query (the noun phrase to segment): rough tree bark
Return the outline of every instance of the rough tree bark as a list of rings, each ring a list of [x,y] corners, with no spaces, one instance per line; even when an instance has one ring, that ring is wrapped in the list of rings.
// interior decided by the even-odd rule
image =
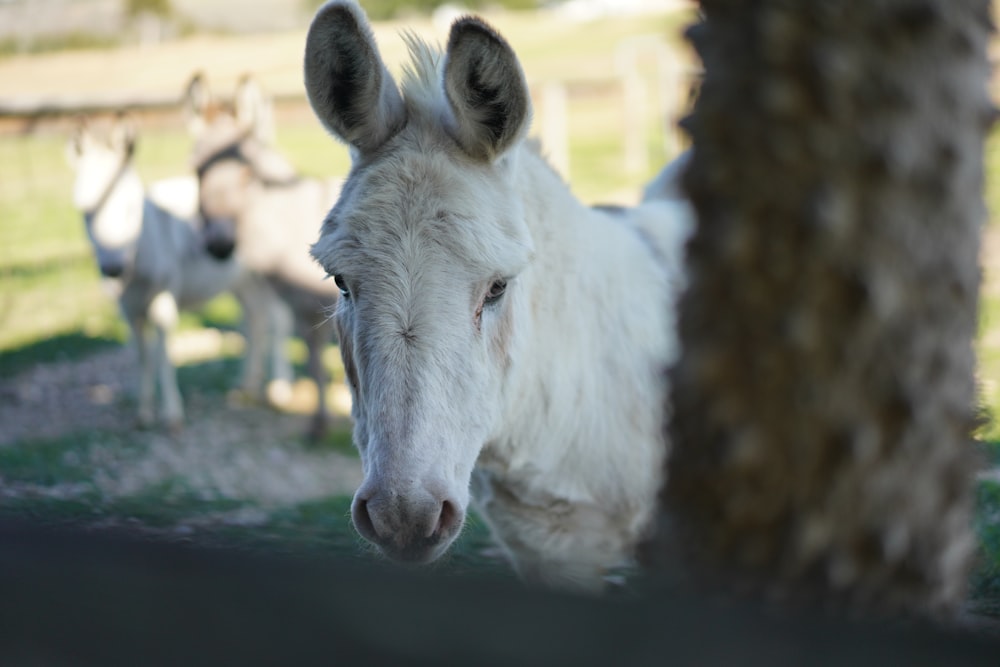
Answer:
[[[702,0],[704,20],[688,33],[706,68],[703,86],[688,126],[694,151],[684,184],[698,213],[699,227],[689,246],[690,286],[679,307],[683,358],[672,372],[672,446],[660,528],[645,556],[661,566],[680,553],[684,564],[738,589],[797,598],[814,596],[853,608],[942,612],[963,600],[971,552],[972,425],[974,413],[974,338],[979,282],[978,247],[985,211],[982,194],[984,139],[995,114],[987,94],[987,41],[991,31],[988,0],[862,0],[835,2],[788,0]]]

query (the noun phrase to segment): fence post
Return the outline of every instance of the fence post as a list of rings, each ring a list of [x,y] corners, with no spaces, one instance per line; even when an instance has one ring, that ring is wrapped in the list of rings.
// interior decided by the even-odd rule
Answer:
[[[543,85],[542,93],[541,136],[551,164],[568,182],[570,176],[570,163],[568,143],[568,133],[567,91],[565,84],[558,82],[548,82]]]

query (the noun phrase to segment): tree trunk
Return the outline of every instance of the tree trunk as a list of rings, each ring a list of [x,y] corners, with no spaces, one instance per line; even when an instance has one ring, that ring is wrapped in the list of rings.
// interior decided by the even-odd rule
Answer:
[[[811,597],[869,609],[943,611],[962,601],[974,542],[971,530],[973,451],[970,438],[975,404],[973,347],[979,283],[978,247],[985,211],[982,194],[984,140],[994,114],[987,95],[987,43],[991,30],[987,0],[877,0],[833,2],[702,0],[705,20],[688,33],[705,66],[704,83],[692,117],[686,121],[694,146],[685,184],[700,221],[689,247],[690,285],[679,307],[683,358],[671,372],[673,417],[668,428],[674,445],[663,495],[664,518],[645,555],[662,565],[677,552],[692,570],[771,596]]]

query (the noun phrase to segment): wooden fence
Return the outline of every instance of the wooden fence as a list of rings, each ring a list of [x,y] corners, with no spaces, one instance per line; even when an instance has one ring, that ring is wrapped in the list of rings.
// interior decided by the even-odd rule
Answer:
[[[676,122],[686,110],[699,72],[682,62],[658,35],[646,35],[622,41],[616,55],[616,75],[605,78],[583,78],[532,82],[531,86],[535,109],[536,130],[552,163],[566,178],[570,178],[569,127],[574,103],[599,97],[616,99],[620,110],[622,145],[621,169],[628,174],[646,173],[649,168],[647,146],[656,141],[662,142],[664,156],[671,156],[680,151],[686,141],[676,127]],[[180,118],[182,100],[179,91],[171,94],[140,94],[118,91],[91,95],[34,96],[0,98],[0,139],[49,130],[66,131],[77,115],[105,116],[127,109],[137,116],[144,127],[176,126]],[[301,116],[307,105],[303,91],[272,96],[277,117]],[[653,130],[648,122],[651,117],[659,119],[659,126]]]

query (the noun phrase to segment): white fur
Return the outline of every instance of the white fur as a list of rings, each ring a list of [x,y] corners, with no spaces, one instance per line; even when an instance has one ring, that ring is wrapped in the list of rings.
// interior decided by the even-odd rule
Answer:
[[[351,125],[323,93],[332,75],[316,52],[341,48],[377,53],[359,8],[350,2],[330,2],[318,12],[307,41],[306,84],[315,110],[328,128],[348,128],[339,138],[354,144],[357,162],[313,252],[317,259],[349,289],[336,314],[354,400],[355,442],[361,453],[366,478],[354,498],[353,517],[360,532],[393,558],[417,562],[437,559],[458,534],[472,491],[476,504],[521,575],[530,580],[591,590],[600,588],[607,569],[628,559],[650,522],[668,448],[663,436],[667,390],[664,371],[679,355],[673,308],[684,283],[682,249],[693,223],[690,210],[682,201],[654,201],[618,215],[591,209],[579,202],[523,135],[530,114],[523,74],[508,46],[483,23],[456,23],[443,61],[410,37],[414,62],[401,86],[407,116],[400,130],[372,149],[370,139],[388,131]],[[474,105],[482,90],[466,97],[465,80],[477,80],[493,99],[511,100],[509,116]],[[507,278],[507,293],[492,306],[482,307],[484,295],[497,278]],[[452,66],[449,93],[470,106],[457,113],[440,83]]]
[[[131,138],[122,140],[120,122],[114,129],[109,140],[103,140],[82,127],[67,148],[75,171],[74,202],[84,215],[95,256],[103,273],[110,266],[121,267],[119,297],[122,313],[130,326],[140,359],[139,418],[144,425],[153,422],[156,382],[161,394],[160,417],[173,429],[183,424],[183,405],[173,366],[167,353],[167,336],[176,325],[179,310],[194,308],[224,291],[233,290],[241,300],[248,323],[248,349],[244,372],[244,389],[262,383],[263,363],[260,340],[267,328],[268,306],[261,303],[256,278],[234,261],[221,262],[206,254],[192,220],[167,211],[195,211],[198,197],[190,179],[174,179],[151,186],[160,204],[145,196],[142,182],[131,163]]]
[[[179,176],[154,181],[147,186],[146,196],[158,206],[181,218],[193,219],[197,215],[198,193],[198,183],[196,178],[192,176]]]
[[[646,186],[643,191],[643,201],[664,200],[680,200],[685,198],[681,181],[682,175],[690,160],[690,151],[685,151],[661,170]]]

